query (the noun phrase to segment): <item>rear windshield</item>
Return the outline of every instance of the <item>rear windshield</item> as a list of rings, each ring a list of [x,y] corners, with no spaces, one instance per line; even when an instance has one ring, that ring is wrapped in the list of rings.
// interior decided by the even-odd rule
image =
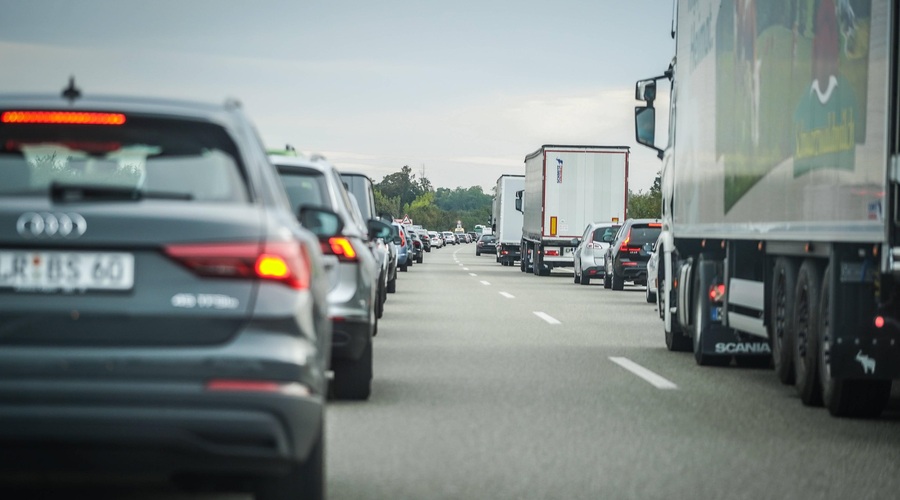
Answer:
[[[303,206],[319,207],[331,209],[331,207],[327,202],[326,191],[327,187],[325,178],[323,173],[317,170],[307,169],[292,169],[280,169],[279,174],[295,214]]]
[[[490,243],[495,241],[495,237],[493,236],[482,236],[481,239],[481,241]]]
[[[661,231],[661,227],[655,227],[641,226],[635,225],[631,229],[629,244],[631,246],[641,246],[648,243],[654,244],[656,241]]]
[[[600,227],[594,230],[592,238],[592,241],[597,242],[601,242],[605,241],[610,242],[614,237],[620,226],[613,226],[611,227]]]
[[[249,198],[243,167],[237,148],[225,130],[219,126],[204,122],[128,116],[124,124],[116,125],[1,123],[0,129],[0,195],[31,195],[48,193],[51,186],[73,186],[90,188],[131,190],[149,198],[155,195],[185,201],[246,202]]]

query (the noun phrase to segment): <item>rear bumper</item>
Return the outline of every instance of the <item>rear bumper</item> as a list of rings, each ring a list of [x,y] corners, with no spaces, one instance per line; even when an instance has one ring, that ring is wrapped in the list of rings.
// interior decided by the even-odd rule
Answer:
[[[647,279],[647,269],[645,261],[644,263],[638,263],[633,266],[624,266],[620,264],[616,264],[615,272],[623,277],[625,281],[630,281],[635,282],[646,283]]]
[[[0,411],[0,465],[4,473],[37,472],[99,474],[124,473],[152,476],[168,476],[178,473],[257,476],[285,473],[292,464],[305,461],[323,430],[324,397],[241,391],[205,391],[201,383],[79,380],[5,380],[0,381],[0,397],[4,402]]]

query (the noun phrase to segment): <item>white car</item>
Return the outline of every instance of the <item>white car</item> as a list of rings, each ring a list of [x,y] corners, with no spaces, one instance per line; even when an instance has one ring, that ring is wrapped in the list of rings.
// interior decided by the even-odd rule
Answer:
[[[574,276],[574,284],[589,285],[592,279],[600,279],[603,275],[605,253],[621,224],[609,222],[593,222],[586,227],[573,254]]]
[[[657,303],[658,290],[659,286],[658,279],[659,255],[658,250],[662,236],[661,234],[660,236],[654,244],[653,249],[647,264],[647,283],[645,291],[645,298],[648,303]]]
[[[453,232],[447,231],[443,231],[442,234],[445,244],[451,244],[456,245],[457,241],[456,237]]]
[[[428,235],[431,240],[431,243],[434,248],[438,248],[443,247],[445,243],[444,238],[440,234],[435,231],[428,231]]]

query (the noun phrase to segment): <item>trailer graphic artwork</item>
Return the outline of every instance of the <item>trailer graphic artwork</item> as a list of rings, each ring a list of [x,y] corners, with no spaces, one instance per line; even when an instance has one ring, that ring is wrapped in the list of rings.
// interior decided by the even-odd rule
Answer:
[[[762,177],[787,160],[792,160],[794,178],[822,169],[853,171],[856,166],[856,147],[865,139],[869,54],[870,0],[800,0],[793,2],[778,0],[725,0],[720,5],[716,26],[717,87],[716,140],[717,154],[724,166],[724,206],[727,213]]]

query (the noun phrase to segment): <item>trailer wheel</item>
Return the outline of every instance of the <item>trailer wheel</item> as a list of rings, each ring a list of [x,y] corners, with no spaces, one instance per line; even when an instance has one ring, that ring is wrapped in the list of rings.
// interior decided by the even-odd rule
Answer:
[[[795,294],[795,305],[793,323],[793,328],[796,340],[793,351],[793,360],[795,376],[795,386],[803,404],[810,406],[817,406],[822,404],[822,393],[818,376],[818,334],[820,311],[821,274],[815,261],[807,259],[803,263],[799,270]]]
[[[818,330],[819,338],[818,362],[823,402],[832,415],[842,417],[869,418],[878,417],[886,407],[890,399],[892,382],[888,380],[857,380],[835,379],[831,377],[830,369],[831,327],[831,298],[829,293],[831,278],[831,266],[827,266],[822,283],[820,302],[821,326]]]
[[[532,265],[532,271],[535,276],[540,276],[540,271],[543,261],[541,252],[541,248],[538,244],[534,244],[532,252],[532,257],[531,261]]]
[[[770,319],[768,327],[775,373],[782,384],[794,384],[793,350],[795,335],[792,326],[795,301],[794,293],[797,279],[797,267],[795,261],[786,257],[779,257],[775,263],[773,271],[773,286],[771,296]]]

